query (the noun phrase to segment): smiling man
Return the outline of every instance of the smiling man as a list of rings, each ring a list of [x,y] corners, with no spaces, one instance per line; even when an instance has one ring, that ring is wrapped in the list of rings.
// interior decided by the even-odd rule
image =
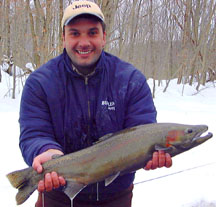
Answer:
[[[62,22],[64,50],[62,54],[43,65],[29,76],[24,88],[21,102],[20,115],[20,147],[24,158],[27,164],[35,169],[39,173],[43,172],[42,164],[51,159],[54,154],[62,155],[77,151],[90,146],[105,134],[116,132],[129,127],[156,122],[156,112],[149,87],[143,74],[133,66],[106,52],[103,49],[106,43],[105,22],[104,16],[100,9],[95,3],[88,1],[75,1],[72,5],[68,6],[65,10]],[[134,177],[136,173],[130,173],[123,176],[117,177],[109,186],[105,187],[104,181],[94,184],[88,186],[79,193],[74,200],[74,207],[122,207],[130,207],[131,203]],[[49,172],[45,176],[38,184],[39,197],[35,207],[66,207],[70,206],[70,199],[62,192],[62,188],[66,185],[66,180],[55,172]],[[160,151],[154,153],[152,158],[145,167],[146,170],[153,169],[164,166],[169,167],[173,164],[169,154]]]

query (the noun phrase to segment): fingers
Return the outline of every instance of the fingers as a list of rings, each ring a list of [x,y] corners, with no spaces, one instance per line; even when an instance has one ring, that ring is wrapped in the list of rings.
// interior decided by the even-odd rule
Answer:
[[[163,167],[165,164],[165,155],[163,151],[158,151],[160,152],[154,152],[153,155],[152,160],[147,163],[148,166],[147,169],[152,169],[152,170],[157,168],[159,167]]]
[[[64,153],[59,150],[54,149],[50,149],[42,153],[34,158],[32,166],[34,169],[35,170],[39,173],[41,173],[43,170],[42,164],[52,159],[52,156],[57,154],[58,155],[64,155],[62,154]]]
[[[53,173],[49,173],[45,174],[44,180],[39,181],[38,186],[38,191],[41,192],[48,191],[48,192],[53,190],[54,189],[61,187],[59,186],[64,186],[66,183],[65,179],[61,176],[57,176],[59,175],[55,172],[51,172]]]
[[[60,184],[58,176],[56,172],[52,172],[51,174],[52,180],[53,188],[57,188],[60,187]]]
[[[167,153],[165,154],[166,158],[166,162],[165,166],[168,168],[172,166],[172,159],[170,155],[170,154]]]
[[[61,186],[67,185],[66,184],[66,183],[65,179],[61,176],[59,176],[59,181]]]
[[[158,167],[160,168],[166,165],[166,159],[165,152],[160,150],[159,152],[158,150]]]
[[[43,169],[43,168],[39,160],[35,158],[33,162],[32,167],[33,167],[36,172],[37,170],[37,173],[42,173]]]
[[[48,192],[52,190],[54,187],[52,177],[50,173],[47,173],[45,176],[45,188],[47,192],[48,190]]]
[[[168,168],[172,166],[172,161],[171,156],[167,153],[166,153],[163,151],[157,151],[159,152],[154,152],[153,155],[152,160],[149,161],[146,165],[144,169],[147,170],[151,170],[149,169],[155,170],[153,169],[164,167],[164,166]]]
[[[39,192],[44,192],[45,191],[45,187],[44,180],[40,180],[38,184],[38,188],[37,188]]]
[[[149,170],[152,169],[152,160],[148,161],[148,162],[144,168],[145,170]]]

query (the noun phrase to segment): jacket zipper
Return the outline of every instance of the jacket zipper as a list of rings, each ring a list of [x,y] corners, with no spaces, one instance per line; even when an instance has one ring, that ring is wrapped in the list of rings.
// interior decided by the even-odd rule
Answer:
[[[89,77],[93,75],[95,72],[95,70],[91,73],[87,75],[85,75],[80,72],[79,71],[76,67],[72,65],[73,70],[79,75],[84,78],[84,80],[86,88],[87,101],[88,113],[87,111],[88,115],[88,122],[87,135],[89,135],[90,129],[90,127],[91,113],[90,106],[89,92],[88,81]],[[90,142],[89,140],[88,143],[89,147],[91,143]]]
[[[91,113],[90,105],[89,94],[88,80],[88,76],[84,76],[86,89],[87,99],[88,114],[88,127],[87,132],[89,136],[90,131],[90,127]],[[89,147],[91,143],[90,144],[90,139],[88,142]]]
[[[90,105],[89,93],[88,80],[89,76],[84,76],[86,89],[87,98],[88,112],[88,134],[89,136],[90,128],[91,112]],[[96,200],[99,201],[99,183],[97,182],[96,186],[96,190],[97,194]],[[88,144],[89,145],[91,144],[90,141],[89,139]]]
[[[88,81],[90,76],[92,76],[95,72],[95,70],[91,73],[87,75],[86,76],[81,73],[72,65],[73,70],[78,74],[81,75],[84,79],[85,84],[86,88],[87,101],[88,113],[88,130],[87,128],[88,132],[87,130],[88,136],[90,132],[90,128],[91,112],[90,105],[89,92]],[[98,181],[96,187],[97,197],[97,201],[99,201],[99,185]],[[89,147],[91,143],[90,144],[90,139],[88,142]],[[94,189],[94,186],[93,187]]]

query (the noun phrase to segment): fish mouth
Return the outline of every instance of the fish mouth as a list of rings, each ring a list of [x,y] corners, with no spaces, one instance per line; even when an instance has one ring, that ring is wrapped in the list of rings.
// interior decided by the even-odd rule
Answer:
[[[213,134],[211,132],[207,132],[209,133],[203,136],[202,135],[206,132],[208,131],[208,126],[204,125],[203,124],[204,129],[196,134],[195,137],[194,136],[191,140],[192,144],[194,142],[200,141],[204,141],[210,139],[212,136],[213,138]]]
[[[209,132],[207,133],[209,134],[203,135],[208,129],[206,129],[202,131],[197,133],[193,138],[184,142],[180,144],[174,145],[175,148],[179,149],[184,151],[190,149],[199,145],[203,143],[209,139],[213,137],[213,133]]]
[[[200,136],[205,132],[202,132],[200,133],[190,141],[193,143],[194,142],[207,140],[213,137],[213,133],[209,132],[207,132],[209,133],[203,136]]]

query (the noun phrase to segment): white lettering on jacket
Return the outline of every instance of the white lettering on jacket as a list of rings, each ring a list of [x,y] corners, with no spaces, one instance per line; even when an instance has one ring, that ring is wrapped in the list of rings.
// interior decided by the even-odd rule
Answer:
[[[115,102],[111,101],[112,102],[106,101],[102,101],[102,105],[104,105],[108,107],[108,110],[115,110]]]

